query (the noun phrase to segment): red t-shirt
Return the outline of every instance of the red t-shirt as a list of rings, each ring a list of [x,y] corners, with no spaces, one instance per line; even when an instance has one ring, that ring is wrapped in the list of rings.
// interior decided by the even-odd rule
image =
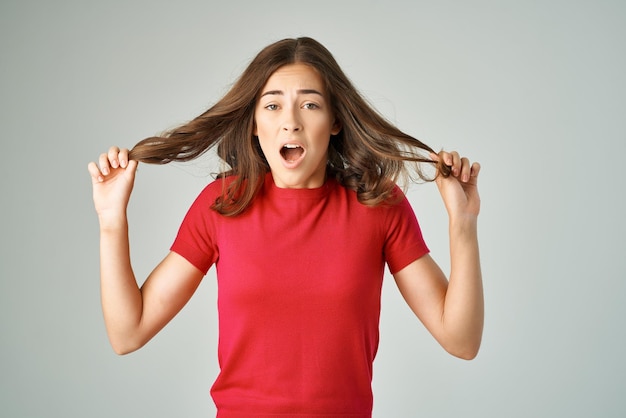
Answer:
[[[237,217],[225,217],[210,209],[223,187],[222,180],[217,180],[206,187],[192,205],[182,224],[172,249],[205,273],[214,262],[217,267],[219,328],[218,357],[221,371],[211,390],[220,417],[272,417],[284,415],[303,417],[370,417],[372,410],[372,364],[378,347],[381,288],[385,262],[393,274],[428,252],[413,210],[404,195],[398,204],[369,207],[357,202],[356,193],[330,180],[317,189],[278,189],[268,173],[262,189],[249,208]]]

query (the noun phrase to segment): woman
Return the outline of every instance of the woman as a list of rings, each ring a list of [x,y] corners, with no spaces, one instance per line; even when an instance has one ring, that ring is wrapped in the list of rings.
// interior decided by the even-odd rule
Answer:
[[[434,153],[428,146],[395,128],[368,106],[338,66],[331,54],[313,38],[285,39],[262,49],[224,98],[197,118],[161,137],[145,138],[130,151],[113,147],[89,166],[100,227],[102,305],[108,334],[114,350],[121,354],[140,348],[167,324],[190,298],[211,265],[216,264],[218,277],[219,345],[220,373],[211,390],[220,417],[323,416],[371,417],[372,407],[372,365],[377,349],[382,278],[386,262],[409,306],[441,345],[453,355],[470,360],[478,353],[483,327],[483,297],[477,237],[477,219],[480,203],[476,185],[480,166],[454,152]],[[157,163],[192,160],[214,146],[229,168],[203,190],[187,213],[171,250],[139,289],[131,267],[126,212],[138,161]],[[451,264],[449,281],[429,255],[414,213],[395,182],[413,172],[425,180],[419,164],[436,164],[438,172],[435,179],[449,215]]]

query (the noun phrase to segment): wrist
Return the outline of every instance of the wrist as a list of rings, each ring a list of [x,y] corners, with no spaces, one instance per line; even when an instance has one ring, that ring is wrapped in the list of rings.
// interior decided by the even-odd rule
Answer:
[[[459,216],[449,219],[449,229],[451,237],[454,236],[468,236],[473,237],[477,236],[477,223],[478,219],[477,216],[471,215],[465,216]]]
[[[128,225],[126,213],[122,212],[123,213],[106,213],[98,214],[99,223],[101,232],[112,231],[125,231],[128,229]]]

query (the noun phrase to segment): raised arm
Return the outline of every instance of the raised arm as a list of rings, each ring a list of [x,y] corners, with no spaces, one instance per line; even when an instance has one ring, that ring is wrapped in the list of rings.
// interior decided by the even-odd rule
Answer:
[[[119,354],[125,354],[140,348],[165,326],[182,308],[190,298],[200,283],[204,274],[182,257],[170,252],[148,277],[140,289],[131,266],[126,211],[134,183],[137,161],[128,161],[128,150],[112,147],[108,153],[101,155],[98,164],[94,162],[89,163],[88,169],[92,179],[94,203],[100,224],[100,266],[102,306],[107,332],[114,351]]]
[[[484,319],[484,306],[483,291],[477,235],[477,219],[480,209],[480,200],[477,189],[477,181],[480,167],[478,163],[471,164],[467,158],[461,158],[457,152],[430,155],[435,161],[442,157],[445,163],[452,167],[452,175],[447,178],[438,175],[436,182],[449,216],[449,230],[451,269],[449,281],[432,258],[427,255],[415,261],[394,275],[399,289],[410,307],[440,344],[450,353],[460,358],[471,359],[477,355],[481,343]]]

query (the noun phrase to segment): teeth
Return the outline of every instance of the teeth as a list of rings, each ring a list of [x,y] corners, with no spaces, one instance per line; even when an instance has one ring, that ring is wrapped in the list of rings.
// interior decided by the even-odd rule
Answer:
[[[299,145],[291,144],[287,144],[283,146],[286,148],[288,148],[293,149],[301,147]]]

